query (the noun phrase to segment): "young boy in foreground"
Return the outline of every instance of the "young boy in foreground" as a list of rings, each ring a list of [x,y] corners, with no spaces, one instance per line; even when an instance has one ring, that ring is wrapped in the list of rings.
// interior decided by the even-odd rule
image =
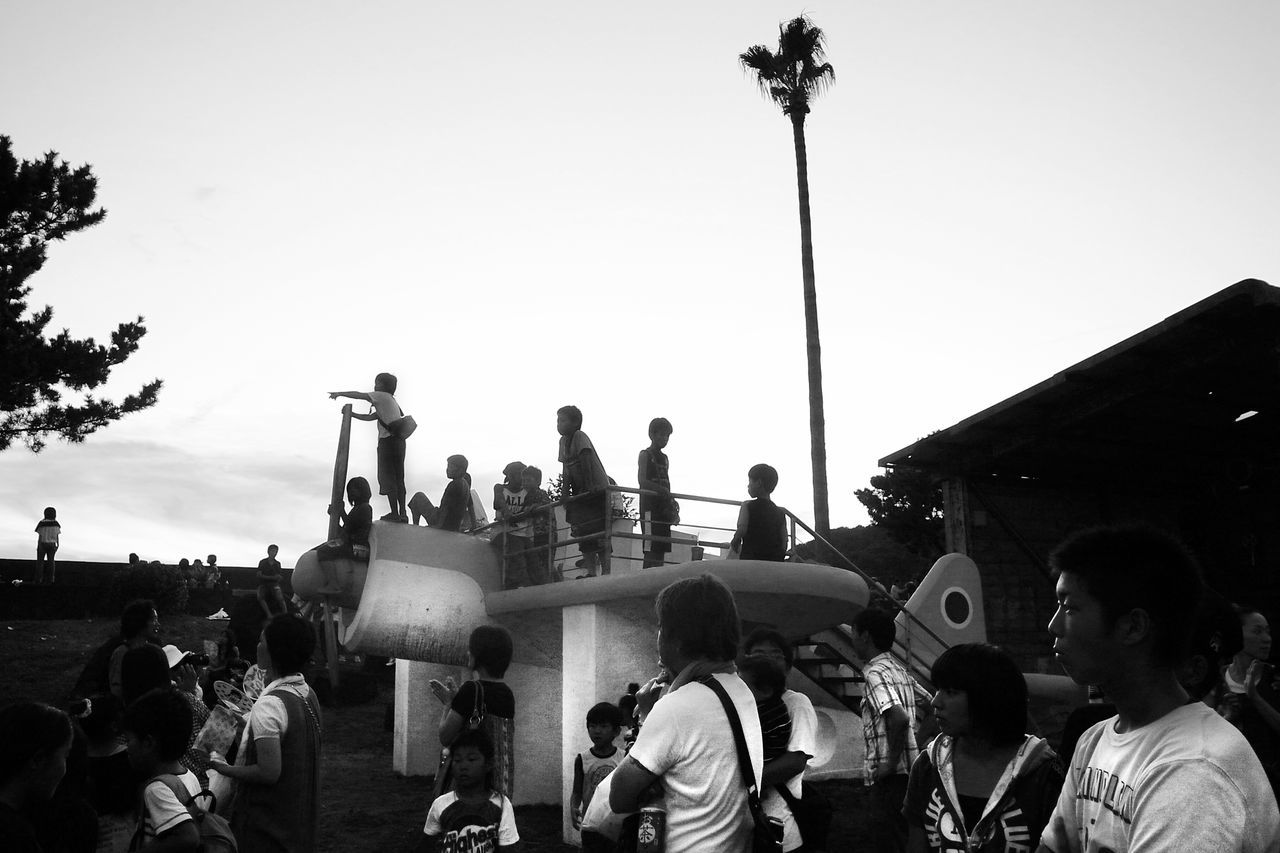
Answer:
[[[453,789],[437,798],[430,808],[423,831],[429,840],[423,849],[434,852],[471,851],[478,853],[512,850],[519,840],[512,804],[506,796],[493,790],[489,778],[493,769],[494,747],[488,736],[481,730],[468,729],[459,734],[451,748]]]
[[[182,765],[181,760],[191,736],[192,718],[189,703],[172,688],[158,688],[140,696],[126,711],[121,724],[131,765],[146,782],[142,794],[141,834],[140,847],[152,853],[196,853],[200,843],[199,833],[187,805],[202,790],[197,776]]]
[[[1177,677],[1203,593],[1199,568],[1179,543],[1153,528],[1114,527],[1089,529],[1068,539],[1050,557],[1059,606],[1049,625],[1056,657],[1076,683],[1099,686],[1116,707],[1117,715],[1088,728],[1077,743],[1058,803],[1041,838],[1040,852],[1075,853],[1182,850],[1258,853],[1280,851],[1280,813],[1262,766],[1244,736],[1209,707],[1190,698]]]

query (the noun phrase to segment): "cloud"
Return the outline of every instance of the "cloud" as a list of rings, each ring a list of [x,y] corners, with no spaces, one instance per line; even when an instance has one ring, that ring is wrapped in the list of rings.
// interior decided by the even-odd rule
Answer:
[[[77,445],[53,445],[40,454],[10,451],[0,458],[0,478],[6,485],[0,496],[0,552],[16,556],[33,550],[33,527],[45,505],[56,506],[63,529],[62,559],[122,561],[130,551],[167,562],[217,553],[223,565],[254,564],[271,541],[281,545],[282,558],[291,559],[324,539],[327,527],[325,508],[330,483],[325,467],[299,455],[270,454],[255,450],[192,452],[157,442],[106,440]]]

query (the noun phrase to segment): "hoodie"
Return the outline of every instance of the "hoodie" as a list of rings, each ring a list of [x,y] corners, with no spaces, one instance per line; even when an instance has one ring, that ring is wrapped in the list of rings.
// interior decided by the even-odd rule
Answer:
[[[952,760],[953,740],[948,736],[937,737],[913,765],[903,812],[909,826],[923,826],[930,851],[963,851],[967,853],[1003,853],[1007,850],[1034,850],[1054,808],[1064,780],[1064,768],[1057,755],[1044,739],[1027,735],[985,804],[980,818],[972,828],[966,828],[960,798],[956,790]]]

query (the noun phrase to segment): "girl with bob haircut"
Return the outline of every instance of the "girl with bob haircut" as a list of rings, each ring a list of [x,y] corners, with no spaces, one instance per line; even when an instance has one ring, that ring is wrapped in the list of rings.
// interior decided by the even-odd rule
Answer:
[[[667,823],[666,852],[746,850],[750,841],[751,821],[745,787],[741,784],[737,747],[724,706],[710,684],[716,683],[739,718],[757,785],[762,773],[764,748],[754,695],[736,673],[734,660],[741,635],[738,614],[731,590],[711,574],[676,581],[659,592],[655,605],[659,623],[657,642],[661,672],[637,693],[638,710],[644,724],[630,753],[599,788],[593,803],[608,784],[608,803],[614,813],[635,812],[642,804],[642,793],[660,779],[666,795]]]
[[[265,669],[267,683],[249,715],[233,767],[220,760],[210,761],[212,768],[236,781],[238,790],[230,822],[241,851],[277,850],[281,851],[314,850],[317,845],[322,729],[319,699],[301,674],[314,651],[315,639],[310,624],[294,614],[277,614],[265,625],[257,649],[257,663]]]
[[[1064,780],[1064,769],[1057,755],[1043,739],[1025,733],[1028,694],[1024,678],[1013,659],[997,647],[986,644],[963,644],[948,649],[934,663],[931,676],[937,691],[932,701],[941,735],[922,751],[912,767],[904,809],[908,826],[908,853],[956,849],[955,841],[963,841],[965,850],[986,853],[1009,850],[1009,845],[1039,838],[1053,811]]]

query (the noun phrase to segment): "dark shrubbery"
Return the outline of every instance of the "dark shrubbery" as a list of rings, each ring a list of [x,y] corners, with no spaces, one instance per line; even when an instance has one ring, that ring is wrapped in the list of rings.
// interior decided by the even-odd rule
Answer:
[[[177,568],[158,564],[142,564],[117,571],[112,578],[109,597],[114,611],[118,613],[131,601],[138,599],[151,599],[155,604],[158,612],[162,614],[177,614],[185,612],[188,599],[188,590],[184,579]]]

